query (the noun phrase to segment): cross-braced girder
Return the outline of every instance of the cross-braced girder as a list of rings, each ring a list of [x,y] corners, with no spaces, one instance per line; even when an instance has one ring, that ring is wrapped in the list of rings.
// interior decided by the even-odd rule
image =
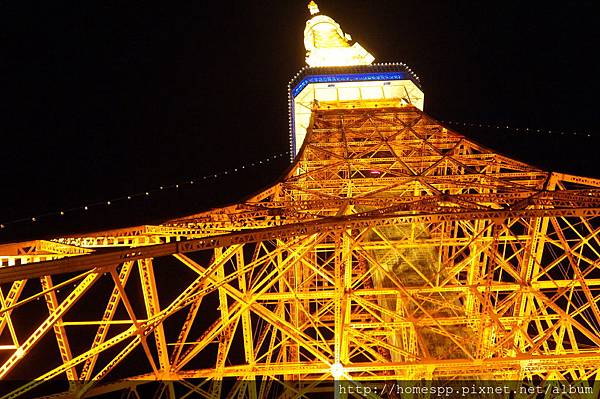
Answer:
[[[279,183],[240,204],[175,219],[158,226],[145,226],[0,246],[0,377],[30,380],[3,397],[12,398],[63,392],[55,397],[88,397],[128,389],[131,397],[147,395],[143,388],[155,380],[155,397],[306,397],[330,388],[333,377],[355,382],[436,379],[501,379],[527,383],[559,379],[590,386],[597,380],[600,357],[600,180],[546,172],[493,152],[446,128],[414,107],[328,109],[324,102],[314,108],[312,123],[294,167]],[[43,368],[31,362],[44,357]]]

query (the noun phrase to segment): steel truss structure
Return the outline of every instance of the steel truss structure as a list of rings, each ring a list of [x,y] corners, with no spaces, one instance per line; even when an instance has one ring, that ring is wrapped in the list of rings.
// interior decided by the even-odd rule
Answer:
[[[151,381],[158,381],[155,398],[220,397],[238,398],[305,397],[329,389],[332,379],[357,382],[414,380],[495,379],[526,381],[564,380],[587,387],[597,382],[600,352],[600,180],[546,172],[492,151],[443,126],[411,105],[361,108],[361,104],[326,104],[315,104],[307,138],[295,162],[282,181],[242,203],[148,226],[0,246],[0,379],[21,379],[23,383],[2,398],[40,396],[65,383],[52,398],[90,397],[128,389],[130,397],[145,397],[138,392]]]

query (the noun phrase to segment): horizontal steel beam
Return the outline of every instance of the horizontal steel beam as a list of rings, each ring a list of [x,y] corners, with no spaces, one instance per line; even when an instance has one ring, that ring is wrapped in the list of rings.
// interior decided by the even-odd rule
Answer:
[[[95,268],[110,267],[126,261],[153,258],[181,253],[186,253],[238,244],[254,243],[303,235],[310,235],[330,231],[416,223],[426,223],[449,222],[463,220],[504,220],[512,218],[571,217],[593,217],[600,216],[600,206],[591,208],[542,209],[498,210],[464,212],[412,214],[401,215],[355,216],[331,217],[316,221],[227,234],[178,242],[111,251],[106,253],[76,256],[71,258],[0,268],[0,284],[23,279],[36,278],[41,276],[75,272]]]

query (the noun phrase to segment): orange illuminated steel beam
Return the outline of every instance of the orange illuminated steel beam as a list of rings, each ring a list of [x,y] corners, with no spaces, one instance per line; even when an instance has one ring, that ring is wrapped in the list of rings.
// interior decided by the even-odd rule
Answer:
[[[333,231],[345,228],[361,228],[416,223],[435,223],[465,220],[503,220],[521,218],[567,217],[585,217],[590,218],[600,216],[600,207],[585,206],[580,208],[562,208],[482,211],[474,212],[457,211],[449,213],[427,213],[420,215],[413,214],[403,215],[353,216],[344,218],[338,217],[329,217],[322,221],[302,223],[295,225],[268,228],[257,231],[233,233],[166,244],[160,244],[137,248],[133,251],[129,249],[113,251],[108,253],[87,255],[58,260],[27,264],[20,266],[15,270],[10,267],[0,269],[0,283],[12,282],[18,279],[39,277],[47,275],[75,272],[89,269],[93,265],[97,267],[109,267],[117,263],[132,260],[138,260],[221,247],[239,243],[252,243],[270,239],[291,237],[301,234],[314,234],[323,230]]]

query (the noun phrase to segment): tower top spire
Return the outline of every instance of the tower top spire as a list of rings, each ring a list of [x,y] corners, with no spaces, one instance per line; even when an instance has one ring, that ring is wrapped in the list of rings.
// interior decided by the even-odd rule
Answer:
[[[328,16],[321,14],[318,6],[314,1],[310,1],[308,8],[311,14],[311,18],[307,21],[304,33],[304,42],[307,54],[306,59],[307,64],[312,67],[327,66],[340,66],[369,65],[373,63],[374,57],[357,42],[351,44],[352,39],[350,35],[343,32],[340,26],[335,20]]]

